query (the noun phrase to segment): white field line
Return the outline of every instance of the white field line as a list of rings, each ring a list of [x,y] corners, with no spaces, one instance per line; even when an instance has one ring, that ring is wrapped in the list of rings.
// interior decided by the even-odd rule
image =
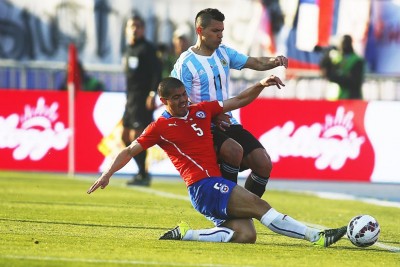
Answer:
[[[175,199],[182,200],[190,202],[189,196],[188,195],[184,196],[166,192],[157,190],[150,188],[146,187],[132,186],[134,187],[129,187],[137,191],[144,192],[146,193],[155,195],[172,199]]]
[[[306,193],[313,194],[321,198],[333,199],[340,200],[354,200],[367,203],[372,204],[379,206],[390,207],[400,208],[400,202],[396,202],[379,200],[371,198],[367,198],[357,197],[347,194],[340,193],[324,192],[311,192],[307,191]]]

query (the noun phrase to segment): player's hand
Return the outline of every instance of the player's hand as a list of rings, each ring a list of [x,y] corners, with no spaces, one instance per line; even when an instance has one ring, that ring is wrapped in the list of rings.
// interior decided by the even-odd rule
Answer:
[[[214,117],[212,121],[220,130],[225,131],[226,129],[226,128],[230,127],[231,123],[230,119],[231,117],[230,115],[223,113],[221,113]]]
[[[99,188],[100,186],[102,190],[103,189],[109,184],[109,178],[107,178],[103,176],[102,175],[99,179],[94,182],[92,186],[88,189],[87,193],[89,194],[93,192]]]
[[[284,56],[280,55],[280,56],[275,57],[275,62],[276,66],[284,66],[286,69],[288,66],[288,59]]]
[[[276,85],[280,90],[281,88],[281,86],[285,86],[281,80],[280,79],[280,78],[274,75],[272,75],[268,77],[263,79],[260,81],[261,85],[265,86],[266,87]]]

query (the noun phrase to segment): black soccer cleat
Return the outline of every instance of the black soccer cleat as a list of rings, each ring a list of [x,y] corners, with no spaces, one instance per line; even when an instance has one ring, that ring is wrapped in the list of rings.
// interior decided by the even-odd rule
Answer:
[[[313,242],[314,245],[322,247],[328,247],[333,244],[340,240],[346,233],[347,231],[347,226],[344,226],[339,228],[333,229],[327,229],[319,233],[320,238],[315,242]]]

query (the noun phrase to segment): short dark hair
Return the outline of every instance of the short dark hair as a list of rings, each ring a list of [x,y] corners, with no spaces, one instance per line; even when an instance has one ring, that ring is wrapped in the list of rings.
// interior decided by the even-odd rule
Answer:
[[[167,77],[163,79],[162,80],[159,84],[157,92],[160,97],[167,98],[171,95],[171,91],[174,89],[176,89],[184,86],[184,85],[179,79],[172,77]]]
[[[135,14],[130,17],[129,18],[127,21],[131,20],[134,21],[139,21],[142,27],[145,27],[145,22],[143,18],[139,15],[137,14]]]
[[[346,54],[350,53],[354,53],[353,43],[352,45],[353,40],[351,36],[349,35],[344,35],[342,39],[341,48],[342,46],[342,51]]]
[[[225,18],[224,14],[219,11],[218,9],[209,8],[201,10],[196,16],[195,21],[195,26],[196,28],[200,26],[203,28],[205,28],[210,24],[211,20],[216,20],[222,22],[226,19]]]

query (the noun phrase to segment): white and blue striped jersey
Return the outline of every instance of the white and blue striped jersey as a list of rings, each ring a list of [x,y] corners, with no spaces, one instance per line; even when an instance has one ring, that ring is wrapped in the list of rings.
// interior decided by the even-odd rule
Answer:
[[[229,98],[229,91],[230,69],[234,69],[241,70],[247,61],[249,56],[239,53],[238,51],[221,44],[211,56],[202,56],[193,52],[191,47],[186,51],[182,53],[175,64],[170,76],[177,78],[182,81],[187,91],[189,99],[192,103],[198,103],[204,101],[210,101],[217,100],[222,101]],[[239,124],[232,116],[231,122],[234,124]]]

